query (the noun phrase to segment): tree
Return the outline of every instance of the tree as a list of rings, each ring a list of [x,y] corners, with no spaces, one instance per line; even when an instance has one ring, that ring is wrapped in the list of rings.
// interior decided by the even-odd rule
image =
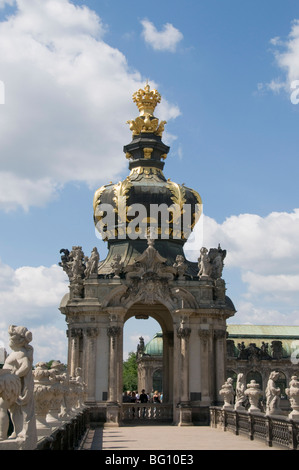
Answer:
[[[123,362],[123,391],[133,391],[137,390],[138,386],[138,370],[136,353],[132,352],[130,352],[127,360]]]

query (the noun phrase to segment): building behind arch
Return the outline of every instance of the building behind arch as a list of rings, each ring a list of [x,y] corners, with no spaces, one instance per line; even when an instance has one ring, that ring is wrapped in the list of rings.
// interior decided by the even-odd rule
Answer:
[[[235,383],[239,373],[245,374],[247,384],[253,379],[260,384],[261,389],[265,391],[270,373],[275,370],[280,373],[277,383],[281,390],[282,402],[286,398],[285,391],[292,376],[298,373],[299,339],[299,326],[275,325],[256,325],[228,324],[226,345],[227,349],[226,370],[226,377],[232,377]],[[137,348],[138,376],[138,388],[148,390],[157,389],[155,378],[158,370],[162,376],[160,380],[161,387],[158,391],[163,393],[163,334],[159,331],[146,345],[142,345],[142,337]],[[287,399],[284,406],[288,407]],[[192,397],[193,401],[197,397]]]

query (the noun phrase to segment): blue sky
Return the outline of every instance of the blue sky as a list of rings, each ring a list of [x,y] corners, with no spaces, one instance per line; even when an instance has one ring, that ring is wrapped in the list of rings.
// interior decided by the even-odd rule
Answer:
[[[135,1],[0,0],[0,80],[4,93],[0,108],[0,343],[7,346],[7,328],[10,323],[23,324],[34,332],[35,360],[66,359],[65,321],[58,309],[60,299],[67,290],[67,278],[58,266],[60,249],[80,245],[88,256],[95,245],[104,260],[107,246],[96,237],[93,224],[92,201],[94,191],[103,184],[125,178],[129,172],[122,148],[132,140],[126,121],[137,117],[138,111],[131,99],[132,94],[148,80],[152,88],[157,86],[163,100],[156,110],[157,117],[167,120],[164,140],[171,148],[165,167],[165,176],[198,190],[203,200],[204,216],[199,226],[199,240],[207,247],[220,245],[228,251],[224,273],[228,292],[238,311],[232,323],[299,324],[299,243],[298,164],[299,82],[299,8],[296,0],[246,1],[232,0],[154,1],[149,4]],[[159,328],[157,324],[131,322],[126,325],[126,351],[134,350],[141,334],[147,339]],[[190,242],[187,256],[196,260],[200,245]]]

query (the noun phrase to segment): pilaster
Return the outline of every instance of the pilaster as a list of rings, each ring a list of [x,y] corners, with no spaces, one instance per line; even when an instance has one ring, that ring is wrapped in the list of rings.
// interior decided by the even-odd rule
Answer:
[[[201,384],[201,402],[202,406],[210,406],[212,401],[211,392],[211,366],[212,344],[212,330],[210,329],[208,324],[204,324],[199,330],[200,344],[200,362]]]
[[[221,388],[226,379],[226,337],[227,335],[226,330],[220,329],[215,329],[214,332],[214,354],[215,362],[214,366],[215,372],[215,386],[214,395],[216,403],[222,402],[222,397],[218,394]]]
[[[92,403],[96,401],[96,367],[97,353],[96,340],[99,333],[99,328],[93,327],[88,327],[83,330],[84,340],[84,350],[86,371],[85,372],[85,382],[86,380],[88,394],[86,400]]]
[[[110,322],[107,328],[107,333],[109,340],[109,370],[108,391],[107,414],[106,426],[119,426],[120,420],[120,412],[119,393],[121,384],[120,369],[119,365],[120,351],[122,345],[121,338],[122,328],[118,323],[116,315],[110,315],[109,322]]]
[[[190,404],[189,379],[189,340],[191,332],[190,328],[186,326],[184,320],[182,320],[178,329],[177,330],[177,336],[180,342],[180,365],[179,369],[180,393],[180,402],[178,403],[179,413],[179,426],[192,425],[192,412]]]

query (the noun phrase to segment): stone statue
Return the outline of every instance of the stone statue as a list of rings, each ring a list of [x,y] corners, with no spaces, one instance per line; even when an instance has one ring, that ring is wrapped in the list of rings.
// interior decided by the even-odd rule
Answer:
[[[83,297],[83,282],[85,275],[85,268],[86,270],[84,255],[82,247],[78,246],[73,246],[70,253],[66,248],[59,251],[64,254],[61,257],[61,261],[59,264],[67,274],[72,288],[72,292],[74,297]]]
[[[280,402],[280,398],[281,392],[280,388],[275,386],[275,382],[278,380],[279,376],[279,372],[273,371],[270,374],[265,392],[266,398],[266,415],[281,414],[281,411],[279,407]]]
[[[83,379],[82,374],[82,369],[78,366],[75,370],[75,380],[77,387],[77,399],[78,397],[77,405],[76,407],[80,409],[84,407],[86,384]]]
[[[18,398],[21,393],[21,381],[19,377],[14,374],[9,370],[3,370],[3,368],[0,372],[0,441],[6,440],[8,436],[9,422],[8,412],[10,407],[16,402]]]
[[[137,358],[142,357],[144,353],[145,348],[145,344],[144,339],[145,338],[141,337],[139,339],[139,344],[137,346]]]
[[[235,394],[233,386],[233,379],[229,377],[223,385],[219,393],[223,398],[224,402],[223,409],[232,409],[233,406],[232,406],[234,398],[234,394]]]
[[[260,349],[260,353],[261,359],[271,359],[271,355],[270,357],[268,350],[269,352],[269,344],[263,341]]]
[[[175,262],[173,265],[173,266],[176,270],[176,274],[178,275],[178,279],[180,280],[184,280],[184,278],[185,272],[187,268],[187,264],[185,262],[184,256],[180,255],[177,255],[176,258]]]
[[[290,381],[289,384],[289,388],[285,388],[286,395],[288,396],[292,410],[288,416],[290,420],[291,419],[295,421],[299,421],[299,381],[297,376],[292,376]]]
[[[234,409],[238,411],[243,410],[245,409],[243,404],[246,399],[245,392],[246,386],[245,377],[243,373],[239,373],[237,377],[236,390],[236,396],[235,405]]]
[[[14,386],[11,382],[13,397],[8,397],[7,394],[2,394],[0,401],[0,407],[2,410],[8,408],[9,410],[14,429],[10,439],[14,439],[26,441],[30,448],[35,448],[37,442],[34,397],[34,384],[32,372],[33,360],[33,347],[29,344],[32,340],[32,333],[26,328],[21,326],[19,327],[13,325],[9,327],[10,340],[9,345],[12,351],[6,359],[1,373],[7,373],[6,380],[6,393],[7,391],[8,382],[11,378],[14,382]],[[20,386],[16,385],[19,380]],[[19,392],[17,397],[15,392]],[[16,377],[13,380],[12,376]],[[3,427],[1,422],[0,427]]]
[[[113,263],[111,263],[111,266],[114,272],[115,277],[118,278],[119,278],[122,271],[123,271],[124,263],[121,262],[121,255],[117,254],[113,259]]]
[[[283,354],[282,341],[276,340],[271,342],[272,355],[273,359],[275,359],[280,360],[283,356]]]
[[[211,272],[210,274],[213,279],[216,280],[221,278],[224,265],[224,260],[226,256],[226,250],[222,250],[219,243],[217,250],[214,248],[210,249],[209,254],[208,254],[211,265]]]
[[[199,270],[198,274],[199,278],[209,278],[211,273],[211,266],[210,259],[208,255],[208,251],[207,248],[203,247],[200,250],[200,256],[198,259],[198,264]]]
[[[242,342],[237,344],[238,350],[239,350],[238,359],[245,360],[249,359],[248,358],[248,352],[247,350],[244,342]]]
[[[86,279],[90,278],[91,275],[96,275],[97,277],[98,271],[98,267],[100,258],[99,255],[98,251],[96,247],[94,247],[91,254],[90,258],[87,258],[86,261],[86,267],[84,272],[85,276]]]

